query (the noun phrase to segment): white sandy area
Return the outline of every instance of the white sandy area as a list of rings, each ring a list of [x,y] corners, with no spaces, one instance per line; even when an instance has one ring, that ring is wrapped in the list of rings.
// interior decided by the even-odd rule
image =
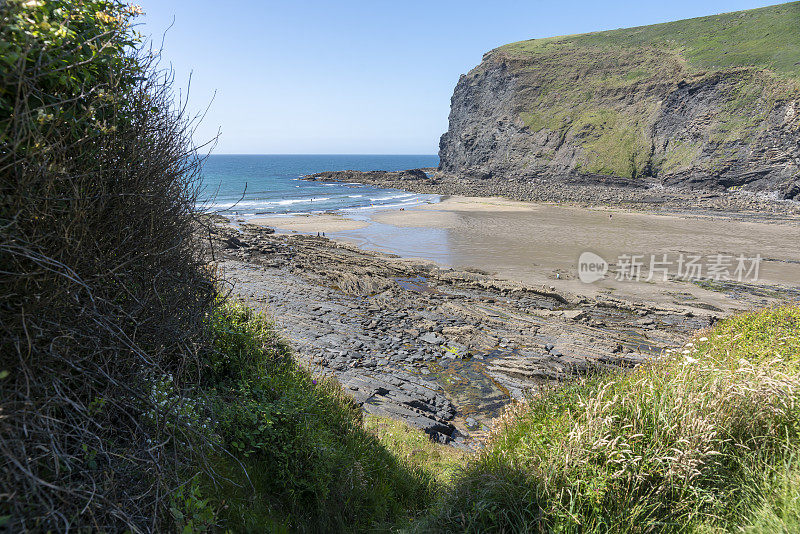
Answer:
[[[369,222],[350,219],[338,215],[322,214],[305,214],[286,217],[261,217],[252,219],[248,221],[250,223],[275,228],[281,230],[309,233],[351,231],[367,227]]]

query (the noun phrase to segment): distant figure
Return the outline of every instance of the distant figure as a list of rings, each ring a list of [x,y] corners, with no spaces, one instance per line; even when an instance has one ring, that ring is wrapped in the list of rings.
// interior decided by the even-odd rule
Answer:
[[[612,214],[609,214],[609,218],[612,218]]]
[[[324,237],[325,236],[325,232],[322,232],[322,236]]]
[[[320,237],[320,232],[317,232],[317,237]]]

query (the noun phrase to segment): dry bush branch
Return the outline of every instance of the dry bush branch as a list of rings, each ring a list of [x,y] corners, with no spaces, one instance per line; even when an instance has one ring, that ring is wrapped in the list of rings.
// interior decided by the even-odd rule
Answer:
[[[127,52],[124,60],[107,68],[95,65],[101,54],[57,67],[69,76],[89,66],[106,76],[67,92],[53,92],[46,82],[53,77],[52,62],[72,56],[81,43],[67,43],[44,58],[32,44],[17,62],[2,65],[3,100],[12,104],[0,112],[3,136],[0,150],[0,356],[0,452],[3,462],[0,474],[0,513],[13,531],[113,530],[156,531],[168,520],[169,499],[181,473],[198,464],[187,445],[205,438],[177,414],[198,376],[194,360],[206,312],[215,300],[215,281],[197,232],[195,204],[202,161],[192,144],[193,120],[173,100],[171,73],[160,70],[152,55],[142,50]],[[170,403],[158,404],[151,394],[154,380],[171,376],[178,394]],[[109,29],[93,38],[104,48],[126,28]],[[0,5],[0,23],[5,25],[15,4]]]

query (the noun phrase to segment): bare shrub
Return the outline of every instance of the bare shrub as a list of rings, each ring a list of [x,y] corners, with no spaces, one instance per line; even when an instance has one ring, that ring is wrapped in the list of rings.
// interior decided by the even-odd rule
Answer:
[[[138,50],[128,21],[135,12],[119,2],[92,1],[32,3],[0,2],[0,36],[3,43],[0,102],[0,296],[0,453],[0,514],[13,530],[155,531],[165,518],[169,496],[186,457],[176,447],[197,438],[177,417],[175,406],[184,402],[179,394],[171,403],[157,403],[152,393],[154,378],[170,377],[177,390],[186,390],[197,377],[188,374],[205,315],[215,296],[214,284],[195,234],[194,207],[201,162],[191,142],[192,122],[173,101],[170,74],[159,70],[151,54]],[[26,24],[40,25],[45,20],[50,33],[26,31]]]

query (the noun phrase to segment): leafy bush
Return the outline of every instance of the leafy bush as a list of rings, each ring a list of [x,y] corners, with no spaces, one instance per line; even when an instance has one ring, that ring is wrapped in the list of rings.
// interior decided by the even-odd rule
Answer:
[[[0,394],[2,471],[0,475],[0,513],[12,531],[154,531],[170,518],[168,496],[177,485],[175,476],[188,454],[173,454],[175,445],[188,440],[193,431],[174,421],[174,405],[157,403],[150,393],[153,382],[171,376],[176,391],[185,391],[195,378],[185,375],[203,331],[203,319],[215,296],[213,280],[195,235],[194,202],[200,161],[191,143],[191,124],[173,104],[169,73],[159,72],[152,56],[140,47],[130,21],[139,11],[116,0],[11,0],[0,2],[0,295]]]
[[[439,531],[574,532],[681,532],[699,527],[725,530],[746,524],[755,507],[769,509],[776,480],[784,480],[782,466],[800,444],[800,378],[797,373],[800,350],[800,308],[788,307],[733,318],[690,344],[628,374],[581,381],[532,398],[527,404],[517,404],[496,422],[489,446],[458,478],[451,493],[421,528]]]

